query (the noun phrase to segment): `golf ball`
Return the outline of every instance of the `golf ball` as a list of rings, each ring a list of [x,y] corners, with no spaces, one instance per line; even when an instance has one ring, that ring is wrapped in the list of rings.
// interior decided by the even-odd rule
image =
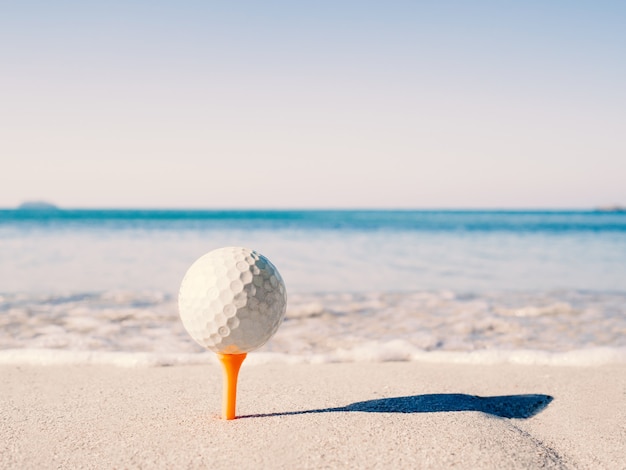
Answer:
[[[215,352],[225,354],[237,354],[246,353],[258,348],[264,344],[275,334],[285,315],[287,298],[285,285],[277,269],[267,258],[256,251],[241,247],[225,247],[210,252],[199,258],[187,271],[181,284],[178,301],[180,317],[184,326],[192,338],[202,346]]]

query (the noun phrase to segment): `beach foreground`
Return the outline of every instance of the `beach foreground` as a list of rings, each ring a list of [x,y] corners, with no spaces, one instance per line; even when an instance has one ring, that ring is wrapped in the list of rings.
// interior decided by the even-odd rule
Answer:
[[[238,420],[227,422],[219,419],[221,396],[221,372],[216,365],[127,368],[95,365],[65,366],[0,365],[0,468],[451,468],[590,468],[626,469],[626,364],[589,367],[429,364],[413,362],[300,365],[243,365],[239,381]]]

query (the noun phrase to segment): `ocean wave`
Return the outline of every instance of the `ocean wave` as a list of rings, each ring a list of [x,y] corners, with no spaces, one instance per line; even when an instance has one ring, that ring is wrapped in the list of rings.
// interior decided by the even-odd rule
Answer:
[[[251,366],[267,364],[303,364],[408,362],[421,363],[479,365],[499,365],[503,364],[575,367],[591,367],[614,364],[626,364],[626,348],[616,348],[602,347],[561,352],[555,352],[532,350],[481,350],[464,352],[460,351],[428,351],[420,350],[403,341],[392,341],[384,343],[370,343],[322,354],[298,355],[267,352],[249,353],[245,364]],[[155,353],[92,351],[76,351],[52,349],[10,349],[0,351],[0,365],[66,366],[103,365],[122,367],[156,367],[190,365],[218,365],[217,355],[208,352],[196,353]]]
[[[295,294],[290,296],[285,320],[275,336],[258,352],[309,357],[328,357],[328,362],[356,355],[361,361],[372,355],[375,360],[410,360],[421,351],[433,352],[530,350],[556,352],[593,349],[599,347],[626,348],[626,295],[618,293],[588,293],[576,291],[515,293],[465,294],[448,291],[398,292]],[[197,354],[204,350],[187,335],[179,317],[175,298],[162,292],[106,291],[101,293],[78,293],[54,296],[6,294],[0,299],[0,350],[47,350],[122,353],[162,355]]]

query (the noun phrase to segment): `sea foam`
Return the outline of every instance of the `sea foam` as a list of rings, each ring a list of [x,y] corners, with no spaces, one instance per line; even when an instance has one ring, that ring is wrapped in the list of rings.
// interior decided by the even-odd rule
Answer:
[[[382,344],[368,344],[324,354],[294,355],[285,353],[255,352],[249,354],[245,364],[252,366],[267,364],[315,364],[367,362],[372,363],[397,362],[480,365],[493,365],[504,364],[578,367],[590,367],[614,364],[626,364],[626,348],[596,348],[563,352],[552,352],[532,350],[486,350],[466,352],[454,351],[421,351],[399,341]],[[103,365],[122,367],[155,367],[185,365],[218,365],[217,356],[210,352],[180,354],[168,353],[115,352],[103,351],[75,351],[48,349],[12,349],[0,351],[0,365],[66,366]]]
[[[448,291],[295,294],[290,297],[285,320],[275,336],[254,355],[261,360],[308,362],[395,361],[493,362],[592,363],[619,361],[626,344],[626,295],[618,293],[587,293],[579,291],[465,294]],[[80,293],[60,295],[6,294],[0,299],[0,350],[7,359],[23,357],[26,362],[50,363],[56,361],[64,363],[123,362],[153,364],[193,363],[204,350],[189,337],[178,316],[175,298],[162,292],[137,292],[107,291],[100,293]]]

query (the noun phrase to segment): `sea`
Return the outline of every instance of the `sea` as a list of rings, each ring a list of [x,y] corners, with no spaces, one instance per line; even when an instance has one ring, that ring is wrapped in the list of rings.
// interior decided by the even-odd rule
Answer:
[[[626,361],[626,213],[617,211],[303,210],[81,210],[37,208],[0,210],[0,364],[109,364],[128,367],[215,363],[215,355],[195,343],[185,331],[178,314],[177,293],[186,270],[199,256],[222,246],[246,246],[266,255],[280,271],[288,290],[287,316],[276,334],[265,346],[248,355],[247,363],[304,363],[404,361],[494,364],[501,363],[593,366]]]

